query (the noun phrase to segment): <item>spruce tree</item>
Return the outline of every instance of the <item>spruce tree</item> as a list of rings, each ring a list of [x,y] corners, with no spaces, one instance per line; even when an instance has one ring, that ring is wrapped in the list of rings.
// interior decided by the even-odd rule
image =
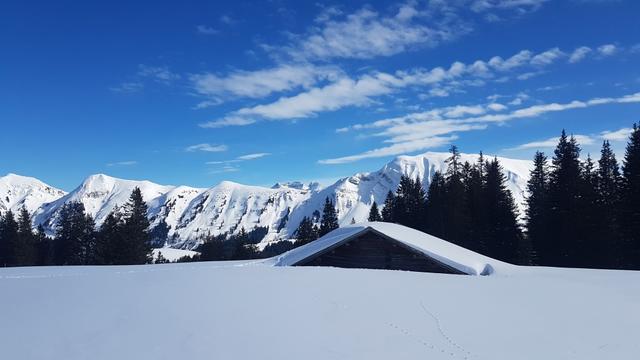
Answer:
[[[147,206],[142,197],[141,190],[137,187],[131,193],[128,203],[125,206],[123,229],[127,246],[123,251],[126,251],[124,259],[126,264],[144,264],[151,261],[151,249],[149,231],[150,225],[147,216],[148,211]]]
[[[577,230],[577,237],[583,245],[575,249],[575,260],[573,266],[591,268],[598,268],[606,266],[607,254],[608,247],[605,238],[607,235],[604,229],[605,225],[603,221],[604,214],[598,200],[597,188],[598,186],[598,176],[593,161],[589,154],[587,158],[581,165],[581,177],[578,184],[579,196],[578,201],[579,205],[575,210],[579,223]]]
[[[549,176],[548,161],[544,153],[537,151],[534,157],[534,162],[527,185],[527,191],[525,219],[527,232],[526,234],[528,241],[531,245],[532,251],[530,258],[532,265],[552,263],[553,259],[549,255],[554,251],[549,247],[549,219],[548,208]]]
[[[491,240],[488,236],[488,225],[485,201],[486,171],[485,172],[486,165],[484,157],[481,151],[477,163],[472,166],[465,164],[466,179],[464,183],[468,210],[470,222],[470,237],[467,245],[469,249],[480,253],[487,254],[487,245]]]
[[[13,266],[16,264],[15,259],[15,247],[19,240],[18,225],[12,211],[8,210],[0,220],[0,266]]]
[[[597,172],[597,200],[601,213],[602,218],[601,222],[603,239],[606,243],[605,248],[606,259],[602,265],[608,268],[618,268],[622,266],[622,262],[623,248],[621,242],[619,211],[621,204],[621,192],[622,180],[618,163],[614,153],[611,148],[609,141],[605,140],[602,146],[601,155]]]
[[[60,211],[59,216],[58,224],[55,237],[55,263],[59,265],[85,265],[94,263],[95,259],[95,225],[93,219],[85,213],[85,209],[83,204],[79,202],[70,202],[63,205]]]
[[[43,226],[39,225],[35,233],[36,245],[37,250],[36,265],[43,266],[49,266],[54,264],[54,241],[48,236],[46,234]]]
[[[425,228],[424,224],[425,216],[425,204],[426,194],[419,179],[413,180],[404,174],[401,178],[400,183],[396,192],[394,204],[395,209],[394,214],[395,222],[412,228],[421,230]]]
[[[322,218],[320,226],[319,235],[321,237],[325,235],[335,229],[339,228],[337,213],[333,203],[326,196],[324,207],[323,206]]]
[[[387,194],[382,211],[381,210],[382,221],[392,223],[396,222],[396,218],[395,213],[396,207],[395,194],[390,190]]]
[[[300,223],[297,229],[294,233],[294,237],[296,238],[296,246],[298,246],[306,244],[317,239],[318,237],[317,229],[314,228],[314,225],[311,219],[305,216]]]
[[[579,159],[580,149],[574,137],[569,138],[563,130],[552,160],[552,170],[550,174],[549,191],[549,222],[550,234],[546,248],[549,252],[549,261],[543,265],[562,266],[576,266],[579,262],[577,258],[584,244],[579,236],[581,225],[580,220],[581,216],[576,211],[580,205],[580,193],[579,184],[581,180],[581,167]]]
[[[31,266],[36,264],[36,243],[35,234],[33,233],[31,216],[24,206],[23,206],[18,215],[18,236],[17,240],[13,245],[13,250],[12,252],[14,257],[13,261],[15,266]]]
[[[460,153],[454,144],[450,149],[451,156],[447,161],[447,169],[445,177],[445,200],[443,209],[445,216],[444,239],[464,247],[470,247],[470,221],[465,190],[465,186],[463,182],[463,165],[460,161]]]
[[[623,164],[622,181],[622,198],[620,206],[620,220],[622,227],[624,256],[622,263],[625,268],[634,269],[640,269],[640,128],[635,123],[626,148]]]
[[[119,265],[128,264],[128,253],[126,237],[124,230],[124,222],[118,208],[109,213],[106,217],[96,235],[96,263],[107,265]]]
[[[506,178],[498,161],[495,157],[488,165],[486,169],[486,186],[484,191],[485,201],[484,200],[486,214],[488,233],[488,237],[492,240],[488,244],[488,251],[490,256],[505,261],[518,264],[523,263],[528,264],[528,250],[523,241],[523,237],[517,219],[517,209],[513,198],[510,191],[506,188]]]
[[[433,174],[427,193],[426,210],[428,216],[426,219],[426,232],[434,236],[442,238],[446,235],[446,231],[447,221],[445,211],[446,199],[446,181],[443,175],[438,171]]]
[[[368,219],[369,222],[378,222],[383,221],[376,202],[374,200],[373,202],[370,209]]]

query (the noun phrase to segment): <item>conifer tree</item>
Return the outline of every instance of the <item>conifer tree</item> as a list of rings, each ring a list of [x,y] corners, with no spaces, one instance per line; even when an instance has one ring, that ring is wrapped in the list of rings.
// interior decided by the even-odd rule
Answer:
[[[445,210],[447,198],[446,197],[446,181],[443,175],[438,171],[433,174],[427,193],[426,210],[428,216],[426,219],[426,232],[434,236],[442,238],[446,235],[446,228],[447,224]]]
[[[524,246],[522,234],[517,219],[517,209],[512,196],[506,185],[506,178],[496,157],[487,165],[486,172],[485,202],[486,218],[488,222],[487,226],[489,230],[488,235],[492,241],[488,244],[489,255],[495,258],[512,263],[528,263],[528,249]]]
[[[387,194],[382,211],[381,210],[382,221],[392,223],[396,222],[396,218],[395,213],[396,207],[395,194],[390,190]]]
[[[620,206],[620,219],[622,227],[624,256],[622,262],[625,268],[634,269],[640,269],[640,128],[635,123],[626,148],[623,164],[622,181],[622,200]]]
[[[597,186],[598,188],[598,178],[593,161],[589,154],[587,158],[581,165],[581,176],[578,185],[579,197],[578,201],[579,205],[575,210],[579,223],[577,227],[577,237],[583,245],[575,249],[575,259],[573,266],[592,268],[602,267],[606,266],[606,261],[607,257],[606,251],[609,249],[604,238],[608,235],[604,231],[603,212],[598,201]]]
[[[564,266],[575,266],[579,262],[576,258],[583,244],[579,236],[580,216],[576,210],[580,205],[580,192],[578,184],[581,180],[581,167],[579,159],[580,149],[574,137],[569,138],[563,130],[552,160],[552,170],[550,174],[549,191],[549,227],[551,231],[546,248],[549,252],[549,262],[543,265]]]
[[[394,214],[395,222],[416,229],[424,229],[425,211],[425,202],[426,194],[419,179],[413,180],[406,175],[402,175],[395,197],[394,206],[395,209]]]
[[[128,249],[125,248],[128,246],[125,236],[124,227],[124,222],[118,208],[109,213],[106,217],[96,235],[96,263],[107,265],[119,265],[128,264]]]
[[[15,266],[15,252],[14,254],[15,244],[19,241],[18,224],[15,219],[13,212],[9,209],[0,219],[0,266]]]
[[[79,202],[71,202],[63,205],[60,212],[58,224],[55,237],[55,263],[59,265],[85,265],[94,263],[95,255],[95,225],[93,219],[85,213],[85,209],[83,204]]]
[[[621,203],[621,178],[619,166],[614,153],[611,148],[609,141],[605,140],[602,146],[601,155],[597,172],[597,202],[600,209],[602,218],[601,222],[603,239],[606,243],[604,248],[608,249],[604,253],[607,257],[602,266],[609,268],[618,268],[622,266],[622,262],[623,248],[621,242],[619,211]]]
[[[528,241],[531,245],[532,251],[530,258],[532,264],[548,264],[554,260],[547,257],[554,250],[547,248],[549,245],[549,216],[548,211],[549,173],[547,157],[543,153],[538,151],[534,157],[534,162],[527,185],[527,192],[525,217]]]
[[[295,238],[297,239],[296,244],[297,246],[306,244],[317,239],[318,237],[317,229],[315,228],[313,223],[311,219],[305,216],[300,223],[297,229],[294,233]]]
[[[369,222],[378,222],[382,221],[382,217],[378,209],[377,203],[374,200],[373,202],[370,209],[368,219]]]
[[[337,213],[333,203],[326,196],[325,203],[323,209],[319,235],[321,237],[325,235],[335,229],[339,228]]]
[[[43,226],[39,225],[35,233],[36,245],[37,252],[36,261],[36,265],[45,266],[49,266],[54,264],[54,241],[48,236],[46,234]]]
[[[484,156],[481,151],[477,163],[472,166],[466,163],[464,167],[466,173],[464,185],[470,222],[470,235],[468,244],[468,248],[479,253],[487,254],[487,245],[491,240],[488,236],[488,223],[485,202],[486,170],[487,165],[485,162]]]
[[[141,190],[137,186],[131,193],[128,203],[125,205],[124,222],[123,228],[127,245],[126,250],[126,255],[124,258],[126,264],[144,264],[151,261],[151,249],[149,231],[150,225],[147,216],[148,211],[147,206],[142,197]]]
[[[466,195],[462,174],[463,165],[460,161],[460,153],[454,144],[450,149],[451,156],[447,161],[447,166],[445,187],[446,201],[443,208],[445,215],[444,238],[449,241],[465,247],[469,247],[470,229],[470,225]]]
[[[12,251],[14,259],[13,260],[14,265],[19,266],[31,266],[36,264],[36,240],[32,228],[31,216],[24,206],[23,206],[18,215],[18,237],[16,242],[12,245],[13,249]]]

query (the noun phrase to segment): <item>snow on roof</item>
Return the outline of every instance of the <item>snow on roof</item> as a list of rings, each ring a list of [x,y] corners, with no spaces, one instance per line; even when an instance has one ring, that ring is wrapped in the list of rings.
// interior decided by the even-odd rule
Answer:
[[[488,275],[499,269],[503,269],[512,265],[490,258],[431,235],[398,224],[379,222],[366,222],[342,227],[331,232],[317,240],[289,251],[277,257],[275,261],[275,266],[291,266],[301,261],[341,242],[346,241],[359,234],[372,230],[378,232],[455,269],[470,275]]]

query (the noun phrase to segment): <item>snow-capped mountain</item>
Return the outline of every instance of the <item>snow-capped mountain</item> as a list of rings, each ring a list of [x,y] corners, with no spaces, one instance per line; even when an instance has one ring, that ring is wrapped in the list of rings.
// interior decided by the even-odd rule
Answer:
[[[153,226],[164,220],[171,228],[169,234],[171,239],[167,245],[175,248],[192,249],[196,247],[201,235],[212,234],[234,233],[243,228],[248,231],[258,227],[268,227],[269,231],[262,243],[285,239],[293,233],[304,216],[317,217],[327,196],[335,202],[341,224],[349,224],[353,218],[356,222],[365,221],[372,202],[383,203],[388,192],[396,189],[403,174],[420,179],[427,188],[435,171],[445,171],[448,153],[431,152],[415,156],[401,156],[388,163],[379,170],[371,173],[360,173],[339,180],[330,186],[323,188],[316,183],[304,184],[297,182],[279,183],[270,188],[244,185],[226,181],[208,189],[202,189],[183,186],[165,186],[146,181],[123,180],[101,174],[89,176],[78,188],[67,194],[29,177],[36,189],[50,189],[49,197],[32,195],[27,201],[29,210],[35,212],[34,224],[42,224],[49,233],[54,231],[62,204],[71,201],[80,201],[95,219],[98,227],[110,212],[126,203],[132,190],[138,186],[149,207],[149,218]],[[521,209],[524,203],[524,192],[532,165],[530,161],[498,158],[503,167],[508,180],[508,185]],[[12,200],[8,204],[17,204],[3,185],[4,178],[0,178],[0,207],[4,204],[5,196]],[[461,160],[476,163],[478,155],[461,154]],[[39,192],[32,190],[30,194]],[[11,195],[17,192],[13,189]]]
[[[67,193],[61,190],[46,184],[39,180],[31,177],[22,176],[10,173],[0,178],[0,214],[10,210],[16,213],[24,206],[30,213],[35,212],[38,208],[44,204],[58,199]]]

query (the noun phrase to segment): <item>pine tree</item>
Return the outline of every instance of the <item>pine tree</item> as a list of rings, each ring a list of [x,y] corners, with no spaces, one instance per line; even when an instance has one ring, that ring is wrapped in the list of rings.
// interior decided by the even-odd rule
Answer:
[[[487,165],[485,161],[482,151],[477,162],[473,167],[466,163],[464,167],[466,174],[464,183],[470,224],[470,240],[467,244],[468,248],[479,253],[487,254],[488,249],[487,245],[491,240],[489,237],[487,228],[488,224],[485,201],[486,174],[485,169]]]
[[[321,223],[320,228],[319,236],[321,237],[325,235],[333,230],[337,229],[339,227],[337,215],[333,202],[330,201],[328,197],[327,197],[324,204]]]
[[[166,222],[166,221],[163,217],[149,232],[151,246],[157,248],[163,247],[167,243],[169,238],[168,234],[171,228]]]
[[[394,213],[395,222],[412,228],[421,230],[425,228],[424,222],[425,220],[425,204],[426,194],[419,179],[413,180],[409,177],[403,174],[395,196],[394,205],[395,210]]]
[[[603,212],[598,201],[598,177],[595,170],[595,166],[589,154],[586,160],[581,166],[581,176],[578,185],[579,197],[578,201],[579,205],[575,210],[579,223],[576,234],[582,244],[579,248],[575,249],[575,260],[573,266],[592,268],[604,267],[606,264],[608,246],[607,248],[605,238],[608,235],[603,231],[605,226],[603,222]]]
[[[300,223],[297,229],[294,233],[296,240],[296,246],[303,245],[315,240],[318,238],[318,234],[317,229],[314,228],[314,225],[311,219],[305,216]]]
[[[224,237],[218,236],[207,236],[203,242],[198,249],[200,253],[200,261],[210,261],[225,260],[225,254]]]
[[[381,212],[382,221],[392,223],[396,222],[396,218],[395,214],[396,206],[395,196],[393,192],[389,191],[385,200],[383,208]]]
[[[54,242],[51,238],[47,236],[44,229],[42,225],[38,225],[35,235],[37,252],[36,265],[43,266],[48,266],[54,264]]]
[[[620,219],[622,227],[624,255],[623,264],[625,268],[634,269],[640,269],[640,162],[640,128],[635,123],[625,151],[625,157],[623,162],[622,189],[622,199],[620,207]]]
[[[488,222],[487,226],[489,230],[489,238],[493,240],[488,244],[489,255],[495,258],[512,263],[528,263],[527,254],[527,250],[523,243],[523,237],[517,219],[517,209],[513,198],[506,186],[506,178],[496,157],[486,166],[486,186],[484,191],[485,197],[484,205],[485,203],[486,218]]]
[[[580,195],[579,184],[581,180],[581,167],[579,159],[580,149],[574,137],[568,138],[565,131],[563,130],[552,161],[552,170],[550,174],[549,191],[549,224],[550,234],[546,248],[549,252],[549,262],[543,265],[564,266],[576,266],[579,262],[577,258],[583,243],[579,236],[580,216],[576,211],[580,205]]]
[[[382,221],[382,217],[378,209],[377,203],[374,200],[373,202],[370,209],[368,219],[369,222],[378,222]]]
[[[93,264],[95,260],[95,225],[93,220],[90,215],[85,214],[85,209],[83,204],[79,202],[71,202],[63,205],[60,212],[58,224],[55,237],[55,263],[59,265],[82,265]]]
[[[31,216],[24,206],[23,206],[18,215],[18,236],[17,240],[13,245],[13,250],[12,252],[14,257],[13,261],[15,266],[31,266],[36,264],[36,240],[32,228]]]
[[[428,216],[426,219],[426,232],[434,236],[442,238],[446,235],[446,228],[447,224],[445,211],[446,199],[446,181],[443,175],[438,171],[433,174],[427,193],[426,210]]]
[[[126,255],[124,258],[126,264],[144,264],[151,261],[151,251],[149,231],[150,225],[147,216],[148,211],[147,206],[142,197],[141,190],[137,186],[131,193],[128,203],[125,205],[124,222],[123,228],[127,244],[126,250]]]
[[[548,256],[554,251],[549,248],[549,219],[548,208],[549,176],[548,161],[544,153],[537,151],[534,157],[534,166],[530,174],[530,178],[527,184],[527,192],[525,217],[528,241],[531,245],[532,250],[531,259],[531,263],[535,265],[552,263],[553,259]]]
[[[18,228],[18,224],[15,219],[13,212],[9,209],[0,219],[0,266],[15,266],[15,254],[14,249],[19,240]]]
[[[451,156],[447,161],[447,169],[445,177],[445,195],[446,199],[443,209],[445,214],[444,239],[465,247],[469,247],[470,229],[470,222],[464,183],[463,182],[462,172],[463,166],[460,162],[460,153],[454,144],[450,149]]]
[[[623,248],[621,242],[619,211],[621,204],[621,193],[622,179],[620,173],[619,166],[614,153],[611,148],[609,141],[605,140],[602,146],[597,175],[597,200],[601,213],[602,218],[601,223],[602,229],[601,233],[606,244],[604,245],[607,250],[603,253],[607,257],[602,266],[609,268],[618,268],[622,266]]]
[[[107,265],[119,265],[128,264],[128,253],[126,237],[124,230],[124,222],[118,208],[109,213],[106,217],[96,235],[96,263]]]

